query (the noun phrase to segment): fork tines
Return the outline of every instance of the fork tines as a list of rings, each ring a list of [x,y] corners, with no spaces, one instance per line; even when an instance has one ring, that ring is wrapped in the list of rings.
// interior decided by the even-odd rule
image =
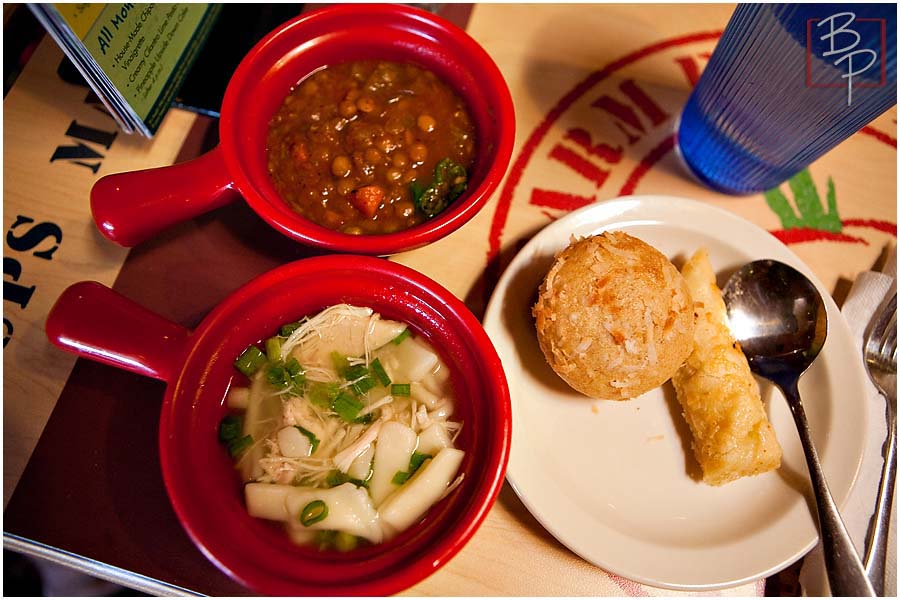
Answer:
[[[896,372],[897,356],[897,296],[895,292],[877,311],[877,317],[871,324],[866,336],[865,349],[866,360],[874,366]]]

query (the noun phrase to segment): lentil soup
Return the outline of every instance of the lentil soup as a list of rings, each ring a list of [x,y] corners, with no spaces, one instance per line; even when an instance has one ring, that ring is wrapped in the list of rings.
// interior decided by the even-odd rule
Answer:
[[[409,228],[435,216],[464,191],[474,159],[474,125],[461,99],[433,73],[413,64],[368,60],[337,64],[323,68],[297,84],[269,123],[267,146],[269,172],[278,194],[297,212],[324,227],[350,234],[385,234]]]

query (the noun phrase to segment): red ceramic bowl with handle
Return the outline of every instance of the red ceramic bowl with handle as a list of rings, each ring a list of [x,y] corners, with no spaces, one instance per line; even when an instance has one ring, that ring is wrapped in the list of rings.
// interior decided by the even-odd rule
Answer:
[[[477,530],[496,498],[504,478],[509,451],[511,420],[508,388],[499,358],[481,325],[461,301],[433,281],[411,269],[386,260],[362,256],[331,255],[294,262],[264,274],[231,294],[192,331],[168,321],[94,281],[74,284],[63,293],[48,316],[46,328],[49,339],[62,348],[85,357],[165,381],[167,386],[161,412],[159,442],[163,479],[176,514],[194,543],[222,570],[257,593],[276,595],[387,595],[401,591],[430,575],[457,553]],[[340,302],[370,307],[387,318],[403,321],[432,344],[448,365],[457,399],[455,417],[464,422],[456,445],[467,452],[460,470],[466,475],[461,485],[428,511],[423,520],[388,542],[341,554],[294,545],[280,525],[248,516],[243,500],[242,484],[230,457],[217,438],[218,423],[228,411],[223,401],[235,371],[233,361],[250,344],[269,337],[279,326]]]
[[[192,161],[168,167],[105,176],[96,183],[91,194],[92,213],[100,231],[112,241],[131,247],[169,226],[217,208],[242,196],[253,210],[274,229],[300,242],[329,250],[365,254],[386,255],[423,246],[453,232],[475,215],[497,188],[508,166],[514,139],[514,110],[508,87],[492,58],[465,31],[438,17],[407,5],[339,5],[313,11],[281,26],[258,43],[240,63],[225,92],[219,125],[220,144],[214,150]],[[269,122],[293,87],[307,76],[325,66],[357,59],[380,59],[417,64],[435,73],[455,90],[466,103],[476,128],[476,156],[466,192],[439,215],[407,230],[381,235],[352,235],[324,228],[295,213],[279,196],[268,176],[266,141]]]

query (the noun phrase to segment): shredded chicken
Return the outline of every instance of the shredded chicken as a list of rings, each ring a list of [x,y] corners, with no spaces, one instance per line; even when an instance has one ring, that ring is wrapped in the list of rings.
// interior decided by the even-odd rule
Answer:
[[[393,420],[406,424],[417,434],[437,422],[453,440],[459,434],[461,423],[450,420],[453,408],[452,400],[436,395],[434,411],[429,412],[427,405],[413,398],[383,394],[370,399],[365,395],[360,397],[363,405],[357,414],[357,420],[371,415],[379,417],[372,422],[346,423],[333,409],[309,400],[309,387],[299,392],[293,385],[282,389],[263,384],[262,372],[254,377],[257,382],[250,391],[250,402],[264,402],[263,398],[278,399],[280,410],[254,423],[256,433],[269,432],[261,437],[255,436],[253,458],[258,465],[253,480],[266,483],[322,485],[335,469],[346,474],[354,461],[375,443],[384,423]],[[363,329],[359,356],[346,356],[349,366],[371,365],[377,348],[372,341],[377,329],[381,327],[380,336],[384,337],[383,325],[378,314],[369,309],[343,305],[336,305],[302,321],[281,344],[281,359],[312,356],[331,334],[322,331],[339,326]],[[286,426],[302,427],[316,438],[318,446],[309,456],[297,457],[284,456],[275,440],[275,432]],[[371,375],[365,374],[346,381],[339,375],[332,364],[300,364],[307,385],[324,384],[348,392]],[[430,377],[443,368],[439,362],[430,372]],[[345,337],[359,339],[359,334],[349,330]],[[434,381],[430,383],[438,391],[441,384]],[[240,459],[245,462],[252,453],[248,452]],[[410,385],[422,385],[414,381]]]

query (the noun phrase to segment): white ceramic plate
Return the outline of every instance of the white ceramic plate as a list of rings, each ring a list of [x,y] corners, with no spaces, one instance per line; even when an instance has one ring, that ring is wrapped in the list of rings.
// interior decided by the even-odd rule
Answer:
[[[573,391],[549,368],[537,343],[531,311],[538,288],[556,253],[568,244],[571,236],[586,236],[606,230],[623,230],[655,246],[679,266],[699,247],[706,246],[720,286],[745,262],[769,257],[790,264],[811,278],[825,298],[830,322],[825,349],[800,381],[801,395],[832,494],[839,506],[847,498],[862,459],[866,416],[863,394],[865,376],[847,327],[828,291],[789,249],[765,231],[731,213],[699,202],[662,196],[632,196],[591,205],[555,221],[530,240],[505,271],[488,306],[484,324],[501,357],[509,381],[513,410],[513,439],[507,479],[528,509],[554,537],[586,560],[610,572],[641,583],[679,590],[712,590],[750,582],[789,566],[816,545],[817,531],[806,465],[794,422],[779,390],[760,380],[768,414],[785,453],[779,470],[714,488],[698,481],[699,469],[690,451],[690,436],[670,383],[628,402],[594,401]]]

